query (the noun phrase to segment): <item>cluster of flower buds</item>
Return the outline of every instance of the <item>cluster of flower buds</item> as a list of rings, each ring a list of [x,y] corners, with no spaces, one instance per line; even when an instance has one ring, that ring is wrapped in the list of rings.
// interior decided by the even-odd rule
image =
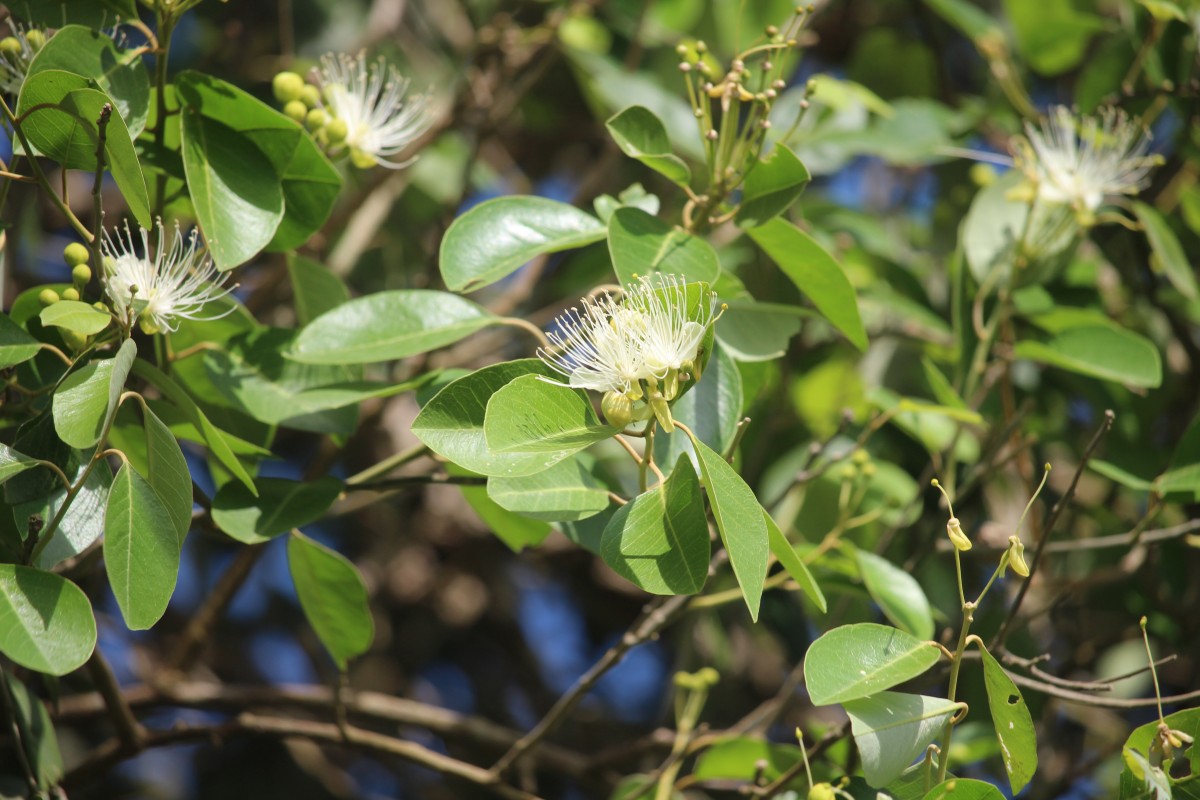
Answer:
[[[32,60],[51,36],[53,32],[34,28],[26,28],[9,19],[8,24],[12,33],[0,39],[0,89],[11,96],[18,94]]]
[[[675,673],[673,680],[675,686],[681,689],[706,692],[719,682],[719,673],[711,667],[705,667],[694,673],[690,673],[682,671]]]
[[[284,70],[273,77],[272,86],[273,94],[277,101],[282,104],[283,114],[303,124],[319,143],[325,146],[342,144],[348,134],[348,128],[345,121],[332,118],[322,105],[321,90],[315,85],[306,82],[302,76],[294,72]]]
[[[81,301],[87,286],[92,279],[92,271],[88,263],[91,254],[88,248],[81,243],[75,242],[65,246],[63,253],[64,261],[71,270],[72,285],[59,291],[48,287],[41,290],[38,295],[39,302],[47,307],[62,301]],[[87,347],[92,337],[61,327],[59,331],[64,342],[68,347],[77,352]],[[98,301],[94,306],[99,310],[109,314],[109,307]]]
[[[1020,528],[1045,484],[1052,467],[1048,462],[1044,468],[1042,481],[1026,506],[1017,525],[1018,533],[1008,536],[1008,545],[1001,558],[998,570],[999,576],[1003,577],[1008,568],[1021,577],[1028,578],[1031,572],[1025,557],[1025,547],[1019,535]],[[949,495],[936,478],[930,483],[944,495],[950,515],[947,525],[947,536],[957,552],[966,552],[972,548],[971,540],[963,530],[960,520],[955,516]]]

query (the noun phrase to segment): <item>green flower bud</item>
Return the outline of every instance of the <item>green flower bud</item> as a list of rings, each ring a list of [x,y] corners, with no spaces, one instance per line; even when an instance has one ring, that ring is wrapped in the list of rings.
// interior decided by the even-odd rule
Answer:
[[[807,796],[807,800],[837,800],[835,789],[830,783],[819,783],[812,786]]]
[[[314,108],[321,103],[321,93],[317,86],[306,84],[302,87],[299,99],[309,108]]]
[[[154,335],[160,333],[161,330],[151,317],[147,315],[143,315],[139,317],[138,322],[140,328],[146,335]]]
[[[7,36],[0,40],[0,55],[14,57],[19,57],[22,52],[22,46],[19,40],[15,37],[11,36]]]
[[[947,532],[950,539],[955,548],[961,552],[969,551],[972,547],[972,543],[962,530],[960,522],[956,517],[951,517],[947,524]]]
[[[648,398],[648,403],[660,425],[666,433],[673,433],[675,429],[675,425],[668,402],[665,399],[661,394],[655,392]]]
[[[283,106],[283,114],[298,122],[304,122],[308,112],[307,106],[299,100],[292,100]]]
[[[279,73],[273,78],[272,85],[273,94],[278,102],[285,105],[293,101],[300,100],[305,84],[304,79],[299,74],[289,71],[284,71]]]
[[[47,307],[56,303],[61,299],[56,291],[50,288],[42,289],[37,296],[40,304]]]
[[[350,159],[352,164],[359,169],[369,169],[377,165],[377,161],[373,156],[357,148],[350,148]]]
[[[61,338],[68,347],[75,351],[81,351],[87,347],[90,337],[86,335],[67,329],[60,329]]]
[[[78,290],[73,287],[65,288],[61,293],[61,299],[69,301],[77,301],[81,298]]]
[[[72,280],[76,287],[84,287],[92,280],[92,270],[85,264],[81,263],[74,267],[72,271]]]
[[[96,301],[98,302],[93,303],[93,308],[104,313],[111,313],[111,310],[108,305],[101,301]]]
[[[613,426],[624,430],[632,421],[632,401],[623,393],[616,391],[609,391],[604,396],[601,403],[601,409],[605,419]]]
[[[36,29],[31,29],[25,35],[25,39],[32,50],[36,53],[45,45],[47,38],[44,31]]]
[[[332,145],[336,145],[341,143],[345,140],[349,133],[347,124],[341,119],[334,118],[329,120],[324,129],[325,134]]]
[[[88,263],[90,256],[90,252],[86,246],[77,242],[73,242],[65,247],[63,253],[64,260],[68,266],[73,268],[79,265]]]
[[[1024,548],[1023,544],[1018,536],[1014,535],[1009,537],[1009,547],[1007,551],[1008,566],[1012,567],[1013,571],[1022,577],[1027,578],[1030,576],[1030,571],[1024,557]]]
[[[325,126],[328,120],[328,116],[323,109],[313,109],[307,112],[305,120],[305,126],[310,131],[315,131],[320,129]]]

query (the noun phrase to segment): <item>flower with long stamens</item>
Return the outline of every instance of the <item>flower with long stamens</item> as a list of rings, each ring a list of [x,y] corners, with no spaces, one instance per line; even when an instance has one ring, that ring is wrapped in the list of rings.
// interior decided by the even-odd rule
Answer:
[[[364,54],[360,53],[357,57],[329,54],[322,58],[318,74],[323,92],[325,111],[346,127],[341,141],[349,150],[353,163],[363,169],[378,164],[395,170],[410,163],[388,160],[406,149],[430,124],[427,95],[419,94],[406,97],[410,81],[401,76],[398,70],[381,59],[368,65]]]
[[[206,305],[229,294],[234,287],[224,286],[212,261],[200,248],[200,241],[196,230],[186,235],[176,226],[169,244],[163,222],[159,220],[157,226],[157,250],[151,255],[149,231],[139,227],[141,247],[136,248],[133,234],[126,222],[123,232],[105,233],[103,244],[106,275],[106,292],[115,312],[123,319],[137,318],[140,325],[147,333],[176,330],[180,319],[209,320],[231,313],[232,307],[214,315],[205,311]]]
[[[580,308],[573,308],[556,318],[554,328],[546,334],[552,348],[539,349],[538,355],[547,365],[567,378],[567,386],[603,392],[632,393],[646,373],[642,344],[645,333],[645,321],[637,311],[622,306],[616,297],[606,293],[596,297],[584,298]]]
[[[643,357],[646,370],[655,379],[672,383],[676,373],[693,367],[701,345],[709,328],[715,319],[717,304],[714,294],[707,302],[701,301],[694,318],[689,313],[689,300],[685,282],[676,275],[657,274],[639,279],[639,284],[630,291],[627,305],[643,315],[646,327],[643,344]],[[667,399],[673,399],[675,392],[667,391]]]
[[[10,19],[6,22],[12,33],[0,40],[0,91],[13,96],[18,94],[24,81],[32,59],[45,43],[48,37],[46,32],[35,28],[28,28]]]
[[[1059,106],[1051,109],[1045,123],[1039,127],[1027,124],[1027,138],[1032,151],[1026,158],[1017,157],[1026,173],[1036,186],[1038,199],[1051,203],[1067,204],[1086,214],[1094,213],[1103,203],[1106,197],[1135,194],[1144,186],[1147,173],[1158,161],[1148,154],[1149,136],[1143,127],[1119,110],[1105,109],[1097,116],[1078,117],[1065,107]]]

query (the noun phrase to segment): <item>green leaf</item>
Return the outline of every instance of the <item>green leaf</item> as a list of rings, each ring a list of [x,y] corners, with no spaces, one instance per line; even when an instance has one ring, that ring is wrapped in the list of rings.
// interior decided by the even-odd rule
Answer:
[[[857,550],[857,561],[863,581],[868,591],[889,620],[900,628],[921,639],[928,640],[933,638],[934,626],[930,605],[920,585],[912,575],[883,558],[867,551]]]
[[[1187,299],[1196,300],[1200,295],[1193,269],[1177,237],[1165,218],[1153,207],[1139,201],[1133,201],[1133,210],[1142,225],[1153,253],[1152,265],[1162,270],[1173,285]]]
[[[691,172],[686,163],[672,152],[668,134],[661,120],[650,109],[635,105],[624,109],[609,119],[606,124],[609,133],[624,154],[641,162],[680,186],[688,186],[691,180]]]
[[[300,362],[314,364],[361,364],[401,359],[451,344],[497,321],[497,317],[471,301],[448,293],[430,290],[396,290],[380,292],[349,301],[319,316],[302,330],[287,357]]]
[[[176,583],[180,562],[180,540],[171,514],[152,486],[125,462],[117,472],[110,489],[105,514],[104,558],[110,584],[127,626],[132,630],[150,629],[165,612]]]
[[[220,270],[227,270],[245,262],[271,242],[284,217],[285,203],[282,181],[294,156],[303,133],[299,125],[235,86],[197,72],[185,71],[176,78],[175,85],[181,106],[183,164],[193,205],[214,262]]]
[[[4,679],[12,701],[13,722],[20,731],[22,745],[39,787],[45,790],[57,785],[65,773],[64,765],[52,721],[44,703],[23,683],[5,672]]]
[[[92,335],[100,333],[113,321],[111,315],[101,311],[89,304],[78,301],[61,300],[43,309],[38,317],[44,326],[60,327],[84,335]]]
[[[582,247],[605,238],[606,228],[596,218],[567,204],[539,197],[518,196],[493,199],[472,208],[453,222],[442,240],[439,257],[441,273],[448,288],[457,292],[477,289],[491,284],[512,273],[536,256]]]
[[[66,25],[58,30],[46,43],[31,62],[26,73],[26,78],[47,70],[60,70],[88,79],[89,86],[102,92],[112,100],[115,110],[124,121],[131,138],[136,139],[146,127],[150,101],[150,80],[139,50],[119,48],[108,35],[81,25]]]
[[[1162,767],[1151,763],[1144,754],[1126,746],[1121,753],[1125,767],[1121,777],[1121,800],[1174,800],[1174,794],[1170,780]]]
[[[337,275],[323,265],[300,255],[292,253],[288,255],[287,261],[298,323],[302,328],[321,315],[349,301],[351,296],[345,285]]]
[[[827,603],[822,591],[805,564],[769,515],[764,509],[763,513],[768,531],[770,549],[783,567],[804,593],[823,614],[827,611]]]
[[[143,424],[147,453],[147,470],[144,476],[158,495],[165,509],[170,516],[181,547],[191,525],[193,500],[192,481],[186,460],[174,435],[149,407],[145,405]]]
[[[1136,387],[1157,388],[1162,383],[1162,365],[1158,350],[1151,341],[1134,332],[1103,325],[1089,325],[1066,330],[1044,342],[1027,340],[1018,342],[1013,351],[1017,358],[1028,359],[1091,377],[1117,382]]]
[[[760,227],[749,230],[748,234],[780,267],[793,283],[811,299],[819,311],[860,350],[866,350],[867,336],[860,317],[854,290],[841,267],[815,240],[789,222],[777,218]]]
[[[769,557],[769,536],[762,509],[752,490],[725,459],[694,436],[689,435],[696,453],[710,505],[736,577],[753,620],[757,621]]]
[[[256,492],[253,481],[233,452],[223,432],[216,428],[191,397],[178,383],[147,362],[139,359],[133,362],[132,373],[152,384],[180,410],[200,435],[214,457],[252,492]]]
[[[533,547],[542,543],[555,529],[548,523],[529,518],[504,509],[489,498],[485,486],[460,486],[463,497],[488,528],[508,547],[514,552],[520,552],[527,547]],[[457,468],[452,463],[447,469],[453,473]]]
[[[670,405],[673,418],[684,423],[704,442],[718,452],[726,452],[735,439],[739,422],[742,418],[743,394],[742,378],[737,365],[722,347],[718,347],[703,370],[702,379]],[[691,455],[689,440],[683,436],[656,436],[654,443],[654,458],[661,464],[673,464],[682,453]]]
[[[45,70],[24,81],[17,103],[17,115],[24,117],[23,129],[33,146],[41,153],[69,169],[95,171],[97,164],[96,153],[99,142],[98,123],[104,106],[111,102],[106,94],[89,87],[89,79],[60,70]],[[105,130],[105,153],[106,165],[138,223],[147,228],[151,227],[149,203],[144,177],[126,124],[119,114],[111,114]]]
[[[137,9],[134,0],[16,0],[8,6],[14,9],[18,18],[35,25],[58,26],[68,23],[82,24],[97,29],[115,24],[118,17],[127,21],[138,19]]]
[[[257,544],[320,519],[342,492],[343,484],[336,478],[325,476],[310,482],[303,482],[274,478],[260,478],[257,482],[257,497],[241,484],[227,483],[220,487],[212,501],[212,518],[217,527],[231,537],[246,544]]]
[[[954,778],[932,788],[921,800],[1005,800],[1005,795],[992,785],[986,782],[970,779]]]
[[[940,656],[939,651],[928,641],[923,641],[899,629],[872,623],[859,623],[835,628],[823,635],[809,647],[804,664],[805,683],[813,704],[819,706],[830,705],[873,695],[923,674],[937,662]]]
[[[727,350],[740,361],[769,361],[784,355],[792,337],[800,331],[803,318],[813,315],[810,310],[789,305],[756,302],[747,298],[732,298],[726,301],[727,308],[716,326],[716,337]]]
[[[39,466],[39,461],[18,452],[7,445],[0,444],[0,485],[11,478],[29,469]]]
[[[65,560],[76,556],[98,541],[104,532],[104,513],[113,474],[107,463],[100,463],[95,465],[67,508],[56,530],[33,566],[49,570]],[[13,506],[12,512],[14,518],[20,526],[34,514],[39,514],[43,520],[53,519],[65,501],[67,489],[56,481],[57,486],[51,494]],[[83,479],[92,452],[77,452],[72,460],[76,465],[74,469],[66,469],[66,475],[73,485]]]
[[[516,378],[528,375],[556,376],[555,372],[538,359],[524,359],[489,366],[455,380],[448,384],[426,404],[412,424],[412,433],[435,452],[456,464],[478,474],[501,476],[516,476],[532,474],[548,465],[543,454],[497,454],[488,448],[484,432],[487,405],[491,397],[500,389]]]
[[[640,495],[617,510],[604,530],[601,545],[601,556],[610,568],[645,591],[661,595],[683,595],[699,593],[706,581],[711,549],[708,525],[696,472],[686,456],[680,456],[672,472],[662,485]]]
[[[935,398],[942,406],[963,411],[970,409],[944,374],[932,360],[923,356],[922,365],[925,376]]]
[[[114,358],[90,362],[64,379],[55,393],[52,403],[55,429],[62,440],[73,448],[86,449],[97,444],[118,408],[121,395],[133,361],[136,357],[136,347],[130,338],[122,346]]]
[[[371,646],[374,636],[374,628],[365,585],[356,567],[342,555],[296,532],[288,539],[288,556],[291,573],[302,608],[312,627],[340,670],[345,671],[349,660],[366,652]]]
[[[611,216],[608,229],[608,243],[614,269],[621,285],[636,282],[635,275],[642,276],[656,272],[671,273],[685,277],[689,281],[713,282],[720,273],[720,262],[714,249],[707,242],[680,229],[674,228],[641,210],[629,207],[617,209]]]
[[[266,249],[270,251],[290,250],[306,243],[327,222],[342,187],[342,177],[309,135],[301,135],[298,140],[292,159],[280,177],[284,203],[284,216]]]
[[[1163,718],[1169,729],[1181,731],[1200,742],[1200,708],[1192,708],[1170,714]],[[1158,721],[1154,720],[1138,727],[1129,735],[1125,743],[1125,748],[1148,753],[1158,730]],[[1177,750],[1176,758],[1180,758],[1185,754],[1193,776],[1200,773],[1200,745],[1194,744],[1181,754]]]
[[[1033,221],[1029,220],[1030,202],[1013,196],[1014,190],[1027,188],[1027,180],[1019,170],[1011,170],[977,193],[961,226],[960,239],[971,275],[982,284],[994,270],[1006,277],[1018,259],[1017,244],[1025,237],[1025,251],[1031,263],[1016,274],[1016,286],[1035,285],[1056,274],[1073,253],[1079,229],[1073,218],[1073,212],[1067,206],[1047,203],[1036,203]]]
[[[41,344],[7,315],[0,313],[0,370],[25,362],[37,355],[41,348]]]
[[[1042,0],[1032,3],[1022,0],[1005,0],[1004,6],[1014,31],[1018,51],[1026,63],[1036,72],[1044,76],[1056,76],[1073,69],[1081,63],[1087,53],[1089,43],[1095,34],[1105,29],[1108,24],[1104,18],[1077,10],[1072,0]]]
[[[985,685],[993,723],[1001,748],[1001,756],[1013,795],[1018,794],[1029,782],[1035,774],[1038,762],[1037,753],[1036,730],[1026,703],[1018,688],[994,657],[981,645],[979,649],[983,661]]]
[[[487,447],[496,454],[542,455],[544,463],[522,474],[533,474],[597,442],[610,438],[620,431],[601,422],[585,392],[551,383],[537,375],[525,375],[516,378],[493,394],[487,404],[483,428]],[[531,459],[530,466],[538,464]]]
[[[72,672],[85,663],[92,653],[96,642],[96,626],[91,606],[85,594],[74,584],[58,575],[29,567],[0,563],[0,652],[18,664],[36,671],[59,676]]]
[[[902,773],[943,730],[960,705],[947,699],[885,691],[872,696],[844,702],[843,706],[851,720],[851,730],[858,748],[867,782],[875,788],[883,787]]]
[[[491,477],[487,484],[487,495],[501,508],[533,518],[551,522],[580,520],[596,515],[608,507],[611,502],[608,491],[577,458],[570,458],[531,476],[509,477]]]
[[[811,180],[808,170],[796,155],[782,143],[777,143],[771,153],[754,166],[744,180],[743,195],[737,217],[738,224],[746,228],[759,227],[786,211],[799,197]]]
[[[1003,42],[1003,31],[992,16],[968,0],[924,0],[925,4],[945,20],[978,45],[991,37],[999,37]]]
[[[19,427],[13,442],[13,448],[29,457],[51,462],[67,471],[73,452],[72,448],[61,440],[56,430],[51,409],[24,423]],[[3,486],[5,502],[10,506],[42,498],[61,486],[60,480],[50,469],[29,471],[11,477]]]
[[[693,775],[695,781],[752,781],[755,777],[760,764],[766,765],[761,776],[768,782],[774,781],[800,764],[801,758],[798,747],[778,744],[751,737],[738,737],[719,742],[703,750],[697,760]]]

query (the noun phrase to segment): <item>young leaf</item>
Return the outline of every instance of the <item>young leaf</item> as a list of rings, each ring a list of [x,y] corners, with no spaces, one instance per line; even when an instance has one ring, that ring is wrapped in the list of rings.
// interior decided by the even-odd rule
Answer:
[[[762,509],[752,490],[723,457],[698,439],[689,435],[698,459],[701,473],[713,514],[752,619],[757,621],[769,556],[769,536]]]
[[[934,627],[930,605],[918,582],[908,573],[885,559],[872,553],[859,550],[856,554],[861,576],[868,591],[890,621],[920,639],[926,640],[933,639]]]
[[[261,478],[257,481],[258,495],[253,495],[241,484],[227,483],[218,490],[212,501],[212,518],[217,527],[233,538],[247,544],[258,544],[295,528],[301,527],[317,520],[326,512],[342,491],[342,481],[326,476],[311,482],[303,482],[274,478]]]
[[[780,563],[805,594],[822,613],[827,612],[827,603],[822,591],[809,570],[768,513],[764,509],[763,514],[768,529],[770,549]]]
[[[84,664],[91,655],[96,643],[96,626],[91,606],[85,594],[73,583],[55,574],[34,568],[10,564],[0,564],[0,652],[20,665],[36,671],[54,675],[64,675]]]
[[[873,787],[883,787],[902,773],[944,729],[946,723],[960,707],[956,702],[941,698],[884,691],[872,696],[843,702],[859,752],[867,782]]]
[[[1028,708],[1018,688],[994,657],[981,645],[980,651],[983,662],[985,685],[993,723],[1000,745],[1001,756],[1013,794],[1017,794],[1029,783],[1036,771],[1037,759],[1036,731]]]
[[[546,470],[530,476],[512,477],[491,477],[487,484],[487,495],[501,508],[533,518],[552,522],[580,520],[596,515],[611,504],[608,491],[577,457],[562,461]]]
[[[397,290],[380,292],[352,300],[328,311],[314,320],[301,331],[287,357],[303,363],[333,365],[373,363],[404,358],[448,345],[496,322],[496,317],[475,303],[452,294],[430,290]]]
[[[542,466],[522,474],[533,474],[592,444],[613,437],[619,430],[601,422],[584,392],[548,382],[538,375],[525,375],[515,379],[494,393],[487,404],[484,422],[484,433],[488,448],[496,454],[544,455]]]
[[[696,473],[686,456],[680,456],[675,467],[663,485],[642,494],[617,510],[604,530],[601,545],[601,556],[610,568],[647,592],[663,595],[681,595],[699,593],[706,581],[711,548],[708,526]]]
[[[672,273],[685,277],[690,281],[713,282],[720,273],[720,263],[715,250],[707,242],[680,229],[674,228],[641,210],[634,208],[619,208],[611,215],[608,230],[608,245],[615,273],[620,284],[630,284],[636,280],[635,275],[647,275],[654,272]]]
[[[922,641],[901,630],[872,623],[859,623],[835,628],[824,634],[809,647],[804,663],[805,684],[814,705],[821,706],[844,702],[872,695],[923,674],[939,660],[939,651],[927,641]]]
[[[605,238],[606,229],[598,219],[567,204],[539,197],[520,196],[493,199],[472,208],[453,222],[442,241],[439,259],[442,276],[449,290],[460,292],[482,288],[512,273],[536,256],[582,247]]]
[[[867,336],[860,317],[854,289],[840,266],[815,240],[786,220],[774,219],[765,224],[747,231],[750,237],[814,303],[819,311],[860,350],[866,350]]]
[[[753,168],[746,176],[741,204],[737,217],[738,224],[746,228],[759,227],[786,211],[797,199],[811,180],[808,170],[796,155],[782,143],[777,143],[771,153]]]
[[[148,629],[163,616],[175,587],[180,563],[180,541],[172,516],[152,486],[128,464],[124,462],[117,473],[110,488],[105,516],[104,558],[109,580],[122,615],[131,631]]]
[[[288,541],[288,560],[291,573],[302,608],[312,627],[340,670],[345,671],[349,660],[368,651],[373,640],[374,629],[366,588],[356,567],[347,558],[295,531]]]
[[[1044,342],[1025,340],[1017,343],[1014,349],[1015,357],[1035,361],[1088,376],[1138,387],[1155,388],[1162,383],[1162,365],[1158,350],[1151,341],[1134,332],[1103,325],[1095,325],[1068,329]]]
[[[692,174],[686,163],[672,152],[668,134],[661,120],[650,109],[635,105],[622,110],[607,121],[606,126],[613,139],[625,155],[636,159],[680,186],[689,186]]]
[[[164,507],[170,516],[181,546],[190,528],[192,516],[193,496],[191,474],[177,440],[166,425],[146,406],[143,410],[144,415],[143,428],[146,439],[147,457],[147,473],[145,477],[158,495]]]

